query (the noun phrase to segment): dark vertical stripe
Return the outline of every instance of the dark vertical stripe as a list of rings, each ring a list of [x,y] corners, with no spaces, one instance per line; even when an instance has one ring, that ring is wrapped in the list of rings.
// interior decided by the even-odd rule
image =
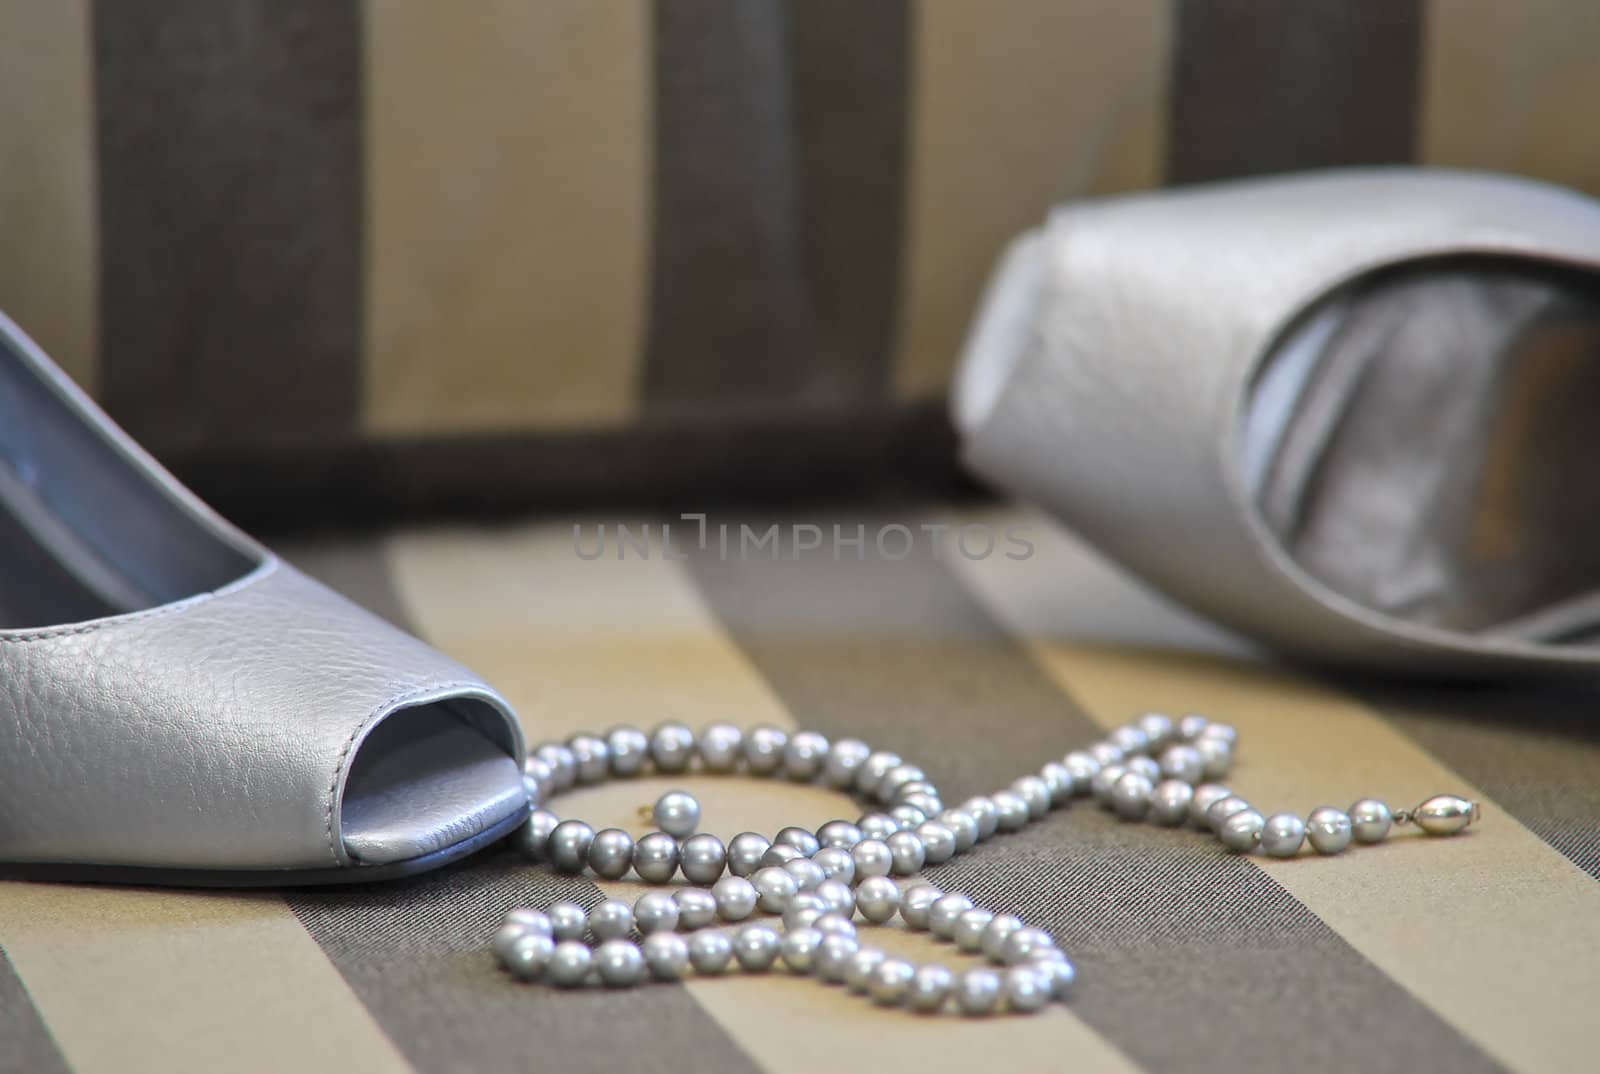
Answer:
[[[25,986],[4,951],[0,947],[0,1074],[68,1074],[70,1068],[34,1005]]]
[[[1169,128],[1168,180],[1181,183],[1331,166],[1410,161],[1415,147],[1422,23],[1419,0],[1384,0],[1353,3],[1348,0],[1300,0],[1294,3],[1261,3],[1256,0],[1179,0]]]
[[[1228,855],[1200,836],[1119,823],[1081,804],[1014,837],[1000,839],[929,873],[947,889],[967,889],[990,908],[1015,912],[1057,934],[1084,971],[1074,1011],[1119,1048],[1152,1071],[1221,1071],[1280,1068],[1288,1055],[1301,1073],[1363,1069],[1496,1070],[1496,1064],[1373,965],[1249,861]],[[827,553],[797,562],[695,560],[692,570],[712,608],[801,724],[835,735],[860,734],[926,766],[954,799],[997,787],[1101,733],[982,609],[944,565],[927,558],[858,562],[848,550],[837,562]]]
[[[728,413],[749,405],[790,408],[875,401],[886,381],[899,252],[900,206],[905,148],[907,0],[871,5],[786,5],[773,0],[658,0],[655,10],[655,219],[650,326],[644,385],[646,412],[675,415]]]
[[[158,453],[183,453],[217,441],[235,446],[267,440],[311,441],[353,428],[359,407],[361,288],[361,64],[359,0],[101,0],[94,13],[98,129],[103,391],[110,411]]]
[[[605,898],[594,883],[528,865],[513,851],[502,847],[479,855],[458,866],[402,882],[363,888],[327,888],[289,892],[289,905],[399,1049],[420,1072],[493,1072],[558,1069],[567,1074],[708,1070],[757,1074],[757,1066],[681,986],[659,986],[616,992],[594,989],[572,992],[516,984],[498,969],[486,947],[506,910],[515,906],[545,907],[566,898],[594,907]],[[403,628],[413,629],[375,541],[289,547],[287,554],[305,570]],[[538,741],[538,727],[529,725],[529,736]]]

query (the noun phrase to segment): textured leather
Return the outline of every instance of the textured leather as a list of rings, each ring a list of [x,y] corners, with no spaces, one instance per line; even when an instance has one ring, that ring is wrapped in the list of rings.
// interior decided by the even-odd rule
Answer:
[[[343,838],[346,783],[369,735],[393,714],[419,710],[449,719],[491,745],[502,766],[482,754],[469,758],[467,783],[435,800],[414,802],[421,826],[356,846],[367,863],[429,846],[428,830],[463,837],[526,805],[507,797],[520,791],[521,728],[509,705],[470,671],[306,577],[218,519],[122,434],[10,324],[0,319],[0,344],[7,344],[83,422],[137,470],[137,479],[181,508],[187,520],[256,565],[247,574],[218,589],[139,611],[49,627],[0,630],[0,861],[220,870],[306,870],[358,864]],[[484,764],[497,773],[492,788],[481,780]]]
[[[980,317],[952,401],[970,467],[1000,484],[1047,507],[1123,565],[1191,607],[1254,637],[1314,660],[1413,672],[1484,675],[1597,670],[1600,649],[1470,633],[1401,620],[1340,595],[1307,573],[1280,545],[1247,491],[1240,464],[1246,394],[1266,355],[1324,297],[1382,268],[1435,256],[1491,255],[1592,270],[1600,264],[1600,205],[1565,190],[1505,177],[1410,169],[1369,169],[1239,183],[1080,204],[1056,210],[1043,229],[1013,246],[985,307],[1016,306],[1016,291],[1030,290],[1027,328],[1010,351],[987,342],[1007,335]]]

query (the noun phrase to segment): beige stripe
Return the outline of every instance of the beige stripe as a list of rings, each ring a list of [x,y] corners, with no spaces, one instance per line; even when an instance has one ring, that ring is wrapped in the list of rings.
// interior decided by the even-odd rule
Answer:
[[[1290,862],[1252,859],[1369,960],[1499,1061],[1516,1070],[1593,1070],[1591,1008],[1600,988],[1600,885],[1488,800],[1485,820],[1469,837],[1434,841],[1410,835],[1330,860],[1309,856]],[[1365,707],[1325,688],[1239,657],[1140,646],[1125,633],[1112,645],[1096,644],[1098,618],[1105,613],[1124,627],[1143,619],[1158,646],[1194,626],[1173,624],[1174,614],[1124,580],[1060,531],[1034,517],[1035,558],[1025,562],[955,560],[958,570],[994,614],[1029,645],[1043,667],[1103,726],[1115,726],[1142,711],[1203,711],[1236,724],[1242,737],[1242,763],[1229,784],[1267,809],[1306,812],[1320,804],[1344,805],[1366,793],[1407,806],[1441,790],[1483,797],[1480,792]]]
[[[647,287],[651,141],[649,7],[645,0],[615,2],[484,0],[468,12],[429,0],[382,0],[366,6],[368,229],[368,286],[365,424],[376,432],[393,434],[565,427],[624,422],[634,413]]]
[[[1147,187],[1160,182],[1165,138],[1170,14],[1167,0],[1002,0],[984,5],[951,0],[920,0],[914,21],[912,111],[904,283],[895,372],[895,388],[903,397],[926,398],[943,392],[989,269],[1007,240],[1040,222],[1050,206],[1068,197]]]
[[[793,720],[740,651],[726,638],[678,562],[577,561],[568,527],[548,527],[489,537],[455,532],[399,538],[389,546],[394,578],[422,632],[493,680],[522,711],[531,741],[625,722],[644,726],[675,717],[697,726],[717,720],[792,726]],[[817,1067],[817,1027],[825,1026],[830,1050],[859,1064],[925,1064],[938,1069],[981,1069],[1003,1053],[1011,1064],[1052,1070],[1068,1055],[1075,1070],[1125,1072],[1135,1068],[1109,1044],[1061,1007],[1037,1018],[973,1023],[950,1018],[934,1022],[885,1013],[818,983],[776,974],[758,982],[739,976],[687,985],[698,1002],[759,1065],[775,1074],[809,1074]],[[709,829],[726,837],[746,828],[770,833],[789,823],[815,824],[859,811],[843,795],[773,783],[692,777],[613,785],[564,798],[562,807],[591,820],[641,831],[635,810],[669,786],[684,786],[702,798]],[[885,945],[929,959],[926,937],[884,936]],[[631,884],[610,884],[605,889],[628,896],[639,890]],[[957,964],[945,947],[934,957]]]
[[[1600,107],[1600,66],[1595,63],[1596,42],[1600,40],[1600,7],[1585,0],[1525,0],[1511,5],[1495,0],[1432,0],[1427,9],[1422,81],[1421,158],[1425,163],[1515,172],[1600,193],[1600,140],[1581,132],[1593,130]]]
[[[275,895],[204,893],[0,882],[0,939],[61,1050],[77,1074],[161,1071],[165,1074],[305,1070],[392,1073],[411,1070],[282,900]]]
[[[20,325],[78,383],[93,392],[97,377],[98,296],[98,254],[90,0],[0,0],[0,169],[0,221],[4,221],[5,255],[0,261],[0,310]]]

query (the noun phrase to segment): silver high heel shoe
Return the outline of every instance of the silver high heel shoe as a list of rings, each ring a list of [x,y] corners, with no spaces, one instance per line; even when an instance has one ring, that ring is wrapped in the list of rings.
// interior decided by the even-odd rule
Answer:
[[[509,705],[471,672],[309,579],[214,515],[107,419],[13,324],[0,316],[0,864],[22,875],[187,884],[297,884],[374,879],[428,869],[466,854],[516,829],[529,811],[521,773],[523,733]]]
[[[1048,507],[1124,566],[1194,609],[1281,649],[1311,660],[1408,673],[1508,675],[1600,670],[1600,426],[1600,204],[1566,190],[1506,177],[1413,169],[1373,169],[1244,182],[1067,206],[1013,245],[997,271],[968,345],[952,404],[970,465],[998,483]]]

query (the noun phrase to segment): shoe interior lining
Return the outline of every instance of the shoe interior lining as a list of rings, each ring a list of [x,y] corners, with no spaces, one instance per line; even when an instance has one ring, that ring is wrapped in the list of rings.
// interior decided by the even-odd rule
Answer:
[[[1421,262],[1365,278],[1311,311],[1277,346],[1255,381],[1245,419],[1242,471],[1264,519],[1297,564],[1331,589],[1365,606],[1406,621],[1469,632],[1551,642],[1587,643],[1600,637],[1600,486],[1589,470],[1600,458],[1600,282],[1594,276],[1506,259],[1456,258]]]
[[[29,629],[143,610],[219,588],[241,578],[257,565],[249,557],[216,536],[155,488],[120,453],[93,432],[23,356],[21,343],[0,330],[0,545],[6,557],[0,564],[0,629]]]

